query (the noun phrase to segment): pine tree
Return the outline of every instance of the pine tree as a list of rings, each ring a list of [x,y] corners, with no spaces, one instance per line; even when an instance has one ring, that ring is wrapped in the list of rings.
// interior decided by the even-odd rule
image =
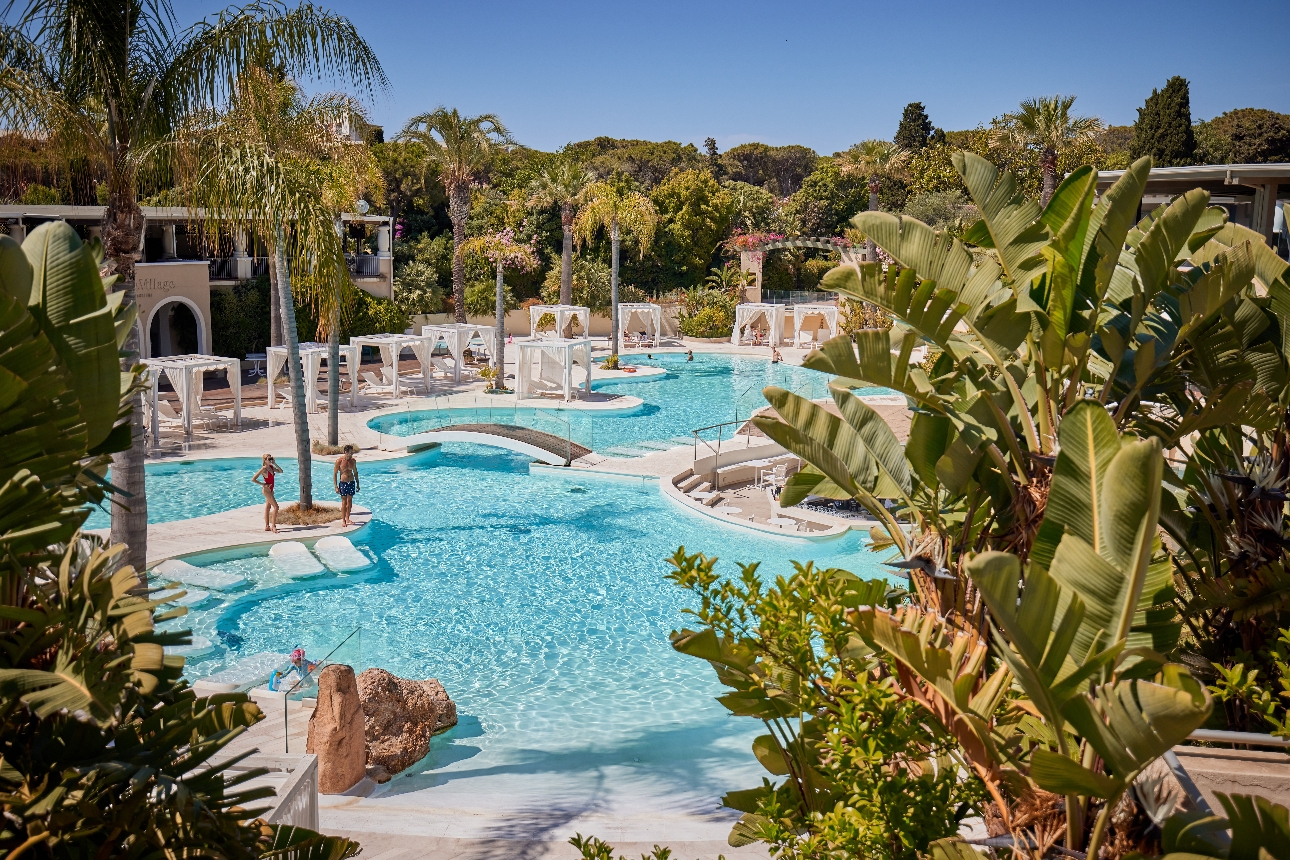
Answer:
[[[1129,155],[1135,159],[1148,154],[1153,158],[1155,166],[1180,166],[1194,163],[1196,143],[1190,115],[1189,82],[1181,76],[1174,76],[1168,80],[1163,90],[1154,90],[1140,110],[1134,129],[1134,135]]]
[[[926,147],[933,131],[933,127],[922,103],[917,101],[909,104],[904,108],[903,114],[894,139],[896,145],[910,152],[916,152]]]

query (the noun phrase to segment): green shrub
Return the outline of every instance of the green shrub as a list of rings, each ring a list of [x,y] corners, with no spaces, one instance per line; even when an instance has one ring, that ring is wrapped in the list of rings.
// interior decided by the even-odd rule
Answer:
[[[667,577],[696,596],[701,608],[686,611],[699,622],[698,629],[672,633],[673,645],[679,652],[710,661],[730,695],[720,698],[738,717],[763,720],[768,733],[754,740],[752,753],[780,782],[728,793],[722,802],[745,814],[731,834],[731,845],[763,840],[778,860],[849,857],[877,860],[914,860],[933,841],[956,834],[960,823],[986,795],[982,783],[949,763],[955,740],[932,726],[920,704],[896,690],[894,660],[863,647],[848,619],[848,607],[864,604],[894,606],[907,596],[881,579],[865,581],[846,571],[795,564],[792,574],[767,582],[757,575],[758,565],[741,565],[741,574],[727,578],[714,573],[716,558],[686,554],[683,547],[670,560],[675,569]],[[926,763],[909,767],[893,767],[895,761]]]
[[[496,286],[495,281],[475,281],[466,285],[465,296],[465,305],[467,314],[471,316],[483,316],[491,318],[496,315]],[[519,309],[519,303],[509,285],[504,285],[503,298],[504,311],[509,311]]]
[[[716,338],[729,337],[733,329],[734,319],[730,313],[721,307],[707,307],[692,315],[682,315],[678,326],[683,336],[699,338]]]
[[[806,290],[813,290],[817,289],[821,280],[826,273],[837,266],[837,262],[825,259],[810,259],[803,262],[799,268],[798,277],[799,289]]]
[[[576,258],[572,261],[573,305],[588,307],[594,314],[608,314],[611,306],[611,271],[608,265],[594,259]],[[544,304],[559,304],[560,266],[555,265],[547,272],[541,291],[541,298]],[[619,302],[644,302],[648,300],[647,294],[639,288],[619,282]]]
[[[30,205],[57,205],[63,202],[62,192],[58,189],[34,183],[26,187],[19,201],[20,203]]]
[[[340,330],[340,341],[347,344],[350,337],[384,333],[402,333],[409,327],[408,316],[391,300],[373,296],[360,289],[355,289],[349,313],[342,319]],[[325,341],[325,336],[319,329],[318,320],[313,308],[295,296],[298,338],[303,342],[312,340]]]
[[[212,347],[216,355],[240,358],[250,353],[262,353],[270,342],[270,307],[271,297],[268,276],[242,282],[227,290],[212,289],[210,296]]]
[[[407,315],[442,313],[444,305],[444,297],[434,265],[431,261],[419,258],[398,267],[395,272],[393,284],[395,304]]]

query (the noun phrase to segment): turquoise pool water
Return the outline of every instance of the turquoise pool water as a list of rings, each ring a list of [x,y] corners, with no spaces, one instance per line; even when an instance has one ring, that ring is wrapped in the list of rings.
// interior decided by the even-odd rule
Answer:
[[[261,465],[259,458],[228,458],[215,460],[201,460],[154,463],[146,465],[146,482],[148,498],[148,519],[150,523],[161,523],[207,515],[263,502],[263,491],[250,480]],[[317,498],[332,498],[333,457],[313,458],[313,482]],[[285,472],[277,477],[277,485],[287,490],[278,494],[279,501],[297,498],[298,466],[296,458],[279,458],[277,462]],[[110,528],[110,515],[106,507],[93,509],[85,525],[89,529]]]
[[[796,366],[771,363],[768,359],[726,354],[696,354],[692,362],[682,353],[659,354],[647,359],[645,354],[623,355],[625,362],[667,368],[667,375],[637,379],[624,378],[592,382],[595,390],[639,397],[645,404],[631,412],[589,413],[572,410],[540,410],[491,407],[483,397],[479,408],[421,411],[381,416],[368,423],[372,429],[395,436],[408,436],[442,427],[446,423],[489,422],[522,424],[571,438],[595,451],[620,456],[640,455],[657,446],[651,443],[684,442],[692,439],[691,431],[724,422],[744,419],[767,404],[761,390],[773,384],[814,400],[827,396],[828,375]],[[874,394],[892,393],[885,388],[864,389],[859,393]],[[716,439],[715,431],[703,435]],[[725,428],[727,439],[732,428]]]
[[[303,646],[313,658],[360,626],[361,653],[348,652],[359,668],[378,665],[404,677],[439,677],[459,705],[460,726],[435,739],[430,756],[390,785],[395,792],[429,792],[418,803],[455,806],[463,795],[504,798],[524,785],[539,799],[557,777],[574,790],[593,790],[609,768],[622,768],[634,790],[672,805],[686,798],[709,810],[723,791],[758,784],[762,772],[747,750],[760,725],[730,717],[712,698],[721,691],[708,664],[674,653],[667,634],[687,622],[681,610],[693,602],[689,594],[664,580],[665,560],[678,546],[721,556],[720,568],[734,574],[736,561],[761,561],[766,576],[790,572],[790,559],[849,568],[860,575],[879,576],[883,570],[856,533],[823,543],[753,533],[685,511],[661,495],[655,482],[615,482],[529,472],[527,459],[496,449],[451,444],[416,457],[367,466],[361,502],[373,509],[373,522],[354,541],[378,563],[366,572],[291,582],[264,556],[193,559],[249,578],[251,588],[193,612],[184,623],[221,646],[218,656],[188,666],[191,677],[205,676],[242,656]]]

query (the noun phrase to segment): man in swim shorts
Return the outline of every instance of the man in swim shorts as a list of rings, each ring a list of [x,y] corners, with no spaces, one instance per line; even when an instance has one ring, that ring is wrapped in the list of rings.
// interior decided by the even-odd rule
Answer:
[[[351,519],[353,497],[360,489],[358,468],[354,455],[356,448],[352,445],[345,445],[341,456],[336,460],[333,473],[333,481],[335,489],[341,498],[342,526],[348,526],[354,525]]]

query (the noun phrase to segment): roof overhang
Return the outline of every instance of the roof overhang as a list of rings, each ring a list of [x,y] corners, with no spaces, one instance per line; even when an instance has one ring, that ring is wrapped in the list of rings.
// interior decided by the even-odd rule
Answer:
[[[1276,185],[1278,196],[1290,196],[1290,163],[1267,164],[1234,164],[1152,168],[1144,191],[1157,194],[1179,194],[1195,188],[1205,189],[1215,196],[1251,197],[1258,187]],[[1106,190],[1126,172],[1122,170],[1098,172],[1097,187],[1099,191]]]

